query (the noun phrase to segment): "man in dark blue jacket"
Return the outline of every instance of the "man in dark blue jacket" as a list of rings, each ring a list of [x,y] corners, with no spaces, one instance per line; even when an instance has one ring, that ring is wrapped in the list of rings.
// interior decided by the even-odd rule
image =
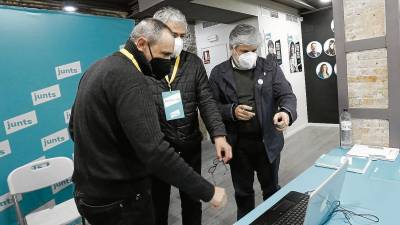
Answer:
[[[212,70],[209,82],[223,118],[228,134],[228,141],[232,147],[234,156],[230,163],[233,184],[235,191],[235,197],[238,209],[236,218],[240,219],[255,207],[253,184],[255,171],[261,186],[264,201],[279,189],[278,180],[278,172],[280,160],[280,153],[284,145],[283,131],[295,121],[297,117],[296,109],[297,101],[290,84],[286,79],[281,69],[274,60],[258,57],[256,51],[261,41],[260,33],[253,26],[242,24],[236,26],[230,33],[229,42],[232,54],[230,59],[218,65]]]

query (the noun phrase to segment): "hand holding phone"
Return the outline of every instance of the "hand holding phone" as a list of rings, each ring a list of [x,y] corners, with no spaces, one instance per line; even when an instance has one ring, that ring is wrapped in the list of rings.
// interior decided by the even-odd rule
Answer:
[[[246,105],[238,105],[235,109],[235,115],[238,120],[242,120],[245,121],[249,120],[255,116],[255,114],[253,111],[253,107]]]

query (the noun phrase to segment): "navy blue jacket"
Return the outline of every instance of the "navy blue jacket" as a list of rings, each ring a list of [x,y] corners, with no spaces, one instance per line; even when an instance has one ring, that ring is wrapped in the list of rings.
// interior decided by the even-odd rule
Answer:
[[[289,112],[291,120],[290,125],[297,119],[297,99],[293,92],[290,84],[286,79],[279,65],[273,60],[258,57],[256,67],[254,70],[255,75],[255,89],[256,115],[261,125],[263,136],[263,140],[268,157],[270,162],[273,162],[279,155],[284,145],[284,140],[282,132],[277,131],[273,123],[273,118],[276,113],[283,110]],[[233,108],[239,104],[236,89],[236,84],[233,73],[233,67],[230,59],[213,68],[209,80],[213,93],[214,98],[217,102],[225,124],[228,135],[228,142],[234,147],[236,143],[238,134],[237,129],[237,122],[233,114]]]

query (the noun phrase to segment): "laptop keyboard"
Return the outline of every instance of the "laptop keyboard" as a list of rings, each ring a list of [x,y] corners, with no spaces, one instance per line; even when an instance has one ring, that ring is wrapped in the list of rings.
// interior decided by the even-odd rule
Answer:
[[[299,203],[283,215],[279,220],[272,224],[275,225],[303,225],[305,217],[307,207],[309,198],[308,196],[304,196]]]

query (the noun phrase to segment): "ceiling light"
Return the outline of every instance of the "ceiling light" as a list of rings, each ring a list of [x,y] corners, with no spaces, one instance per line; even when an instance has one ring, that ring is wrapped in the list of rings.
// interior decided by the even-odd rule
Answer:
[[[64,11],[69,12],[76,12],[77,10],[78,9],[74,6],[69,5],[65,5],[63,8]]]
[[[320,0],[321,3],[330,3],[332,1],[330,0]]]

